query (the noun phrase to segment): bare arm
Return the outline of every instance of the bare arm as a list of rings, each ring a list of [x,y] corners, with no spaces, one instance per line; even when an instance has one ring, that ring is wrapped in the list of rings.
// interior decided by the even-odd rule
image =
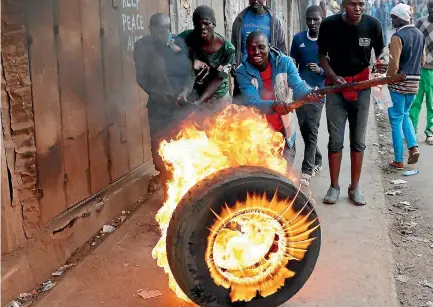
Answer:
[[[390,47],[389,67],[388,68],[387,75],[390,76],[398,73],[399,66],[400,62],[400,58],[402,50],[402,43],[400,38],[396,36],[393,36],[391,40]]]
[[[201,96],[197,101],[198,104],[203,103],[209,100],[218,89],[222,83],[223,81],[222,77],[216,76],[215,77],[209,84]]]

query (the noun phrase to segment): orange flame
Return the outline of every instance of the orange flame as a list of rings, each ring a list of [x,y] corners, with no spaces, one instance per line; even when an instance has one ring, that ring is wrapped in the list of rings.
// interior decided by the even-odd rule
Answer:
[[[295,273],[285,267],[291,260],[300,261],[304,258],[305,253],[315,238],[310,238],[310,234],[318,228],[317,218],[310,219],[311,211],[305,214],[303,208],[297,212],[292,207],[294,201],[284,200],[279,200],[275,194],[270,202],[265,194],[261,197],[254,194],[248,195],[245,202],[237,202],[234,207],[229,208],[227,204],[217,218],[210,231],[206,253],[206,261],[212,277],[216,284],[231,290],[230,296],[232,301],[251,301],[258,293],[264,297],[274,294],[284,285],[286,279],[294,277]]]
[[[162,234],[161,238],[152,251],[152,255],[157,261],[158,266],[163,267],[165,272],[169,277],[169,286],[175,292],[177,296],[185,300],[190,301],[179,287],[173,277],[169,267],[166,252],[166,235],[171,217],[177,205],[184,195],[197,183],[212,174],[226,168],[246,165],[266,167],[284,174],[288,177],[290,176],[287,170],[287,163],[282,154],[285,144],[283,135],[272,130],[264,116],[258,113],[255,109],[234,105],[230,105],[212,118],[206,121],[200,129],[192,124],[186,125],[174,140],[160,142],[159,153],[172,173],[172,178],[168,183],[168,196],[166,201],[157,213],[156,219],[159,224]]]

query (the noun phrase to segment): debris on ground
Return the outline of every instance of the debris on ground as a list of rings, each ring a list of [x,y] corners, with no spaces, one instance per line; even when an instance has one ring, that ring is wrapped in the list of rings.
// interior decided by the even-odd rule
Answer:
[[[423,285],[426,287],[433,289],[433,283],[431,283],[426,280],[425,279]]]
[[[102,232],[105,233],[110,233],[115,231],[115,227],[111,225],[104,225],[102,229]]]
[[[73,263],[71,264],[66,264],[61,266],[61,267],[51,274],[53,276],[57,277],[63,275],[64,272],[68,269],[74,266],[75,264]]]
[[[162,293],[158,290],[146,291],[148,290],[141,290],[140,288],[138,295],[144,299],[148,299],[160,296],[162,296]]]
[[[408,170],[410,171],[406,171],[401,175],[406,176],[411,176],[419,174],[419,170]]]
[[[388,207],[387,216],[391,230],[390,235],[398,271],[395,276],[397,293],[401,306],[414,307],[433,307],[433,290],[429,287],[422,284],[426,278],[429,283],[433,283],[430,277],[433,276],[433,267],[431,263],[431,256],[433,251],[432,224],[430,219],[424,215],[430,199],[424,199],[420,193],[420,187],[410,183],[398,186],[391,181],[399,178],[407,180],[408,176],[420,175],[420,170],[414,169],[407,169],[401,172],[389,167],[389,161],[392,161],[394,152],[390,138],[391,130],[386,110],[380,110],[376,105],[376,121],[379,137],[378,142],[380,146],[376,150],[387,151],[379,156],[378,162],[382,170],[384,187],[387,195],[386,202]],[[399,263],[405,266],[399,268]],[[431,240],[427,244],[427,239]]]
[[[421,238],[412,236],[408,236],[407,239],[411,241],[423,243],[429,243],[430,241],[426,239]]]
[[[404,275],[401,274],[397,276],[396,279],[401,282],[403,283],[407,283],[410,279],[410,278]]]
[[[391,180],[391,183],[395,185],[398,185],[405,184],[408,182],[406,181],[401,179],[397,179],[395,180]]]
[[[386,196],[387,195],[393,196],[400,195],[402,194],[402,191],[400,190],[390,190],[386,192]]]
[[[53,288],[56,284],[57,283],[54,283],[50,280],[47,281],[42,284],[42,288],[41,291],[45,292]]]
[[[5,306],[6,307],[21,307],[19,303],[16,301],[12,301],[12,302]]]
[[[405,211],[409,211],[412,212],[418,210],[412,206],[410,202],[406,201],[402,201],[400,202],[391,206],[401,209]]]
[[[161,179],[159,174],[152,176],[152,177],[149,184],[148,191],[151,194],[155,192],[160,188],[161,184]]]

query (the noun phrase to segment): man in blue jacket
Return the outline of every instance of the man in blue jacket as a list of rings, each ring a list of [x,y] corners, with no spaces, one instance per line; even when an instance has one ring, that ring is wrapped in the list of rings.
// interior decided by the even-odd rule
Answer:
[[[322,97],[312,93],[312,88],[305,83],[300,77],[297,68],[292,59],[285,55],[280,51],[269,46],[269,42],[266,34],[258,30],[250,33],[246,42],[247,55],[243,58],[242,63],[238,68],[236,72],[236,77],[239,83],[239,87],[244,99],[244,104],[255,107],[264,113],[271,127],[276,131],[282,133],[285,137],[287,146],[284,155],[289,164],[292,166],[296,152],[295,145],[296,135],[292,112],[286,115],[279,115],[280,111],[290,104],[289,90],[292,89],[295,100],[307,95],[309,101],[319,101]]]

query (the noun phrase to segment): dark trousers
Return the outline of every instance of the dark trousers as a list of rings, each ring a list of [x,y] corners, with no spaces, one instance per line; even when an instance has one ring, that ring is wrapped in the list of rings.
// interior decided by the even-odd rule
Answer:
[[[349,122],[350,138],[350,145],[351,151],[358,152],[362,152],[366,149],[365,140],[369,113],[371,89],[367,89],[358,92],[358,100],[354,101],[346,100],[341,93],[332,93],[326,95],[326,111],[329,136],[328,151],[334,153],[342,151],[344,144],[344,137],[346,124],[347,120]]]
[[[172,139],[177,135],[181,128],[181,122],[186,116],[186,112],[175,107],[159,106],[156,107],[151,104],[148,108],[148,116],[151,141],[151,150],[153,162],[156,170],[160,173],[162,185],[164,190],[164,200],[166,199],[167,193],[167,188],[166,184],[169,179],[171,179],[171,173],[167,170],[163,160],[159,153],[159,147],[162,141]]]
[[[318,134],[320,123],[323,106],[320,102],[315,104],[307,104],[297,109],[296,112],[301,133],[305,144],[304,157],[302,165],[302,172],[311,176],[316,165],[322,165],[322,156],[319,149],[317,145],[318,138]]]

